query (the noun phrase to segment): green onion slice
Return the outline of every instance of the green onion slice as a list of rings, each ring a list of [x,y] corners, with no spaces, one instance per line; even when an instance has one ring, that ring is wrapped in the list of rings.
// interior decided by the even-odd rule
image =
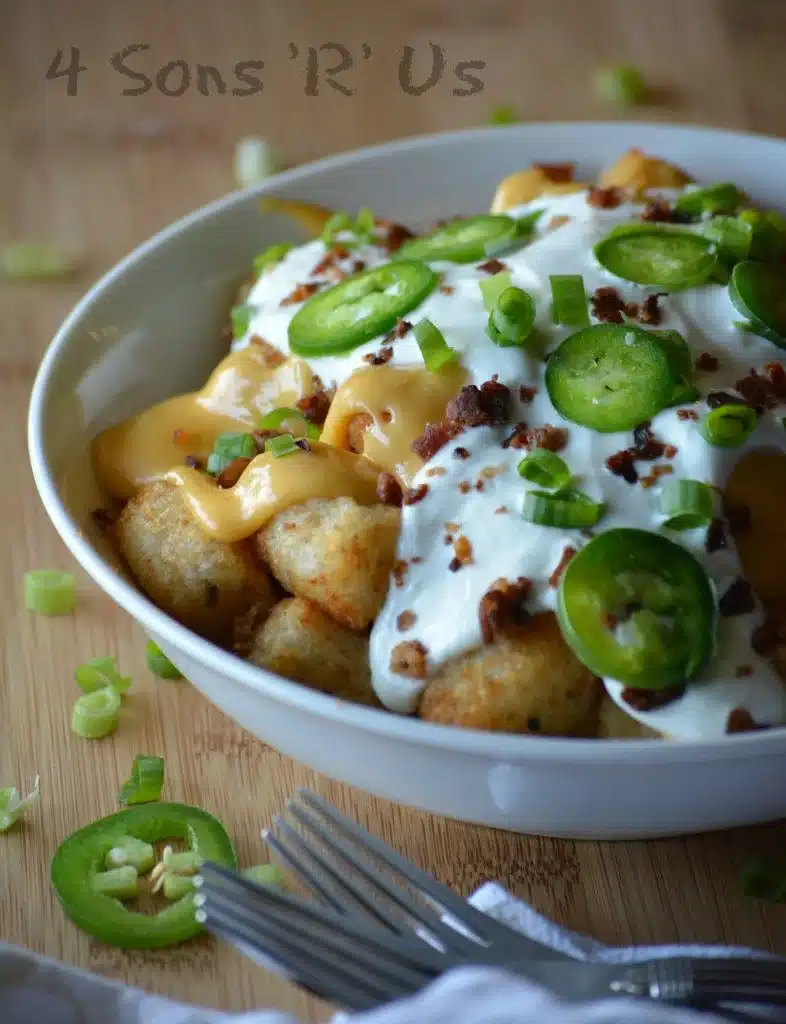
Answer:
[[[483,300],[484,307],[487,312],[491,312],[496,304],[499,297],[503,291],[512,286],[511,275],[510,271],[502,271],[489,277],[485,277],[479,281],[479,285]]]
[[[293,247],[292,243],[278,243],[271,246],[260,254],[255,257],[252,264],[254,272],[259,276],[283,260]]]
[[[150,755],[137,755],[134,760],[131,778],[121,786],[119,801],[121,805],[143,804],[160,800],[164,779],[164,758]]]
[[[105,737],[116,729],[118,722],[118,714],[121,702],[120,696],[113,687],[106,687],[83,695],[75,703],[72,715],[72,730],[79,736],[86,739],[96,739]]]
[[[523,347],[532,334],[536,313],[535,303],[531,295],[522,289],[514,286],[506,289],[500,294],[489,316],[487,334],[494,343],[501,347]]]
[[[51,280],[66,277],[75,271],[77,266],[75,260],[54,246],[50,245],[18,242],[0,246],[0,277],[13,281]]]
[[[437,372],[445,365],[457,359],[458,353],[448,345],[441,331],[428,319],[423,319],[414,326],[414,334],[426,367],[431,372]]]
[[[80,688],[86,693],[88,693],[108,687],[112,687],[119,693],[125,693],[132,683],[132,677],[123,676],[119,671],[114,657],[109,656],[91,659],[77,667],[75,671],[75,679]]]
[[[622,64],[603,67],[598,70],[595,75],[595,89],[601,99],[619,106],[628,107],[638,105],[644,98],[647,91],[645,81],[641,71],[634,66]]]
[[[182,673],[163,652],[157,644],[152,641],[148,641],[146,645],[146,657],[147,665],[151,673],[161,678],[173,680],[183,678]]]
[[[16,787],[0,788],[0,833],[7,831],[17,822],[21,820],[27,810],[38,801],[39,793],[39,778],[36,777],[33,789],[27,796],[21,797]]]
[[[346,212],[340,211],[332,215],[325,223],[321,237],[324,244],[328,249],[339,243],[349,248],[372,242],[374,237],[375,218],[373,212],[367,208],[362,208],[354,219]],[[340,234],[346,236],[339,239]]]
[[[248,137],[240,140],[235,147],[234,160],[234,173],[237,184],[242,188],[247,188],[277,173],[280,169],[279,162],[271,143],[260,137]]]
[[[691,216],[700,216],[704,214],[725,214],[734,213],[742,204],[746,200],[744,195],[733,183],[721,183],[715,185],[693,189],[683,192],[677,199],[675,203],[675,209],[681,213]]]
[[[276,430],[285,425],[293,435],[304,436],[310,439],[318,440],[320,436],[320,431],[318,427],[307,419],[301,411],[292,408],[282,407],[273,410],[265,415],[259,422],[259,430]]]
[[[233,338],[236,339],[243,337],[247,332],[249,328],[252,311],[250,305],[246,303],[242,303],[233,307],[230,312],[230,316]]]
[[[584,528],[594,526],[602,517],[606,508],[603,504],[594,502],[582,492],[567,490],[554,494],[541,490],[530,490],[525,497],[522,509],[523,519],[538,525],[563,528]]]
[[[249,867],[242,870],[241,874],[245,877],[258,884],[276,886],[284,886],[285,882],[285,876],[281,870],[277,865],[270,863],[266,863]]]
[[[276,458],[282,457],[293,454],[300,449],[292,435],[288,434],[283,434],[271,438],[265,441],[265,452],[269,452]]]
[[[206,468],[208,473],[215,476],[219,475],[225,467],[238,458],[254,458],[258,453],[256,444],[252,436],[246,433],[222,433],[216,439],[212,453],[208,457]]]
[[[535,448],[524,458],[519,463],[517,468],[520,476],[541,487],[558,490],[568,486],[571,476],[570,470],[564,460],[550,450],[539,448]]]
[[[663,485],[660,501],[660,511],[666,518],[663,524],[666,528],[677,531],[708,526],[714,515],[714,501],[712,488],[704,482],[688,479],[680,479],[668,478]]]
[[[521,117],[515,107],[509,104],[499,104],[491,109],[489,113],[487,123],[492,126],[497,126],[521,122]]]
[[[590,323],[587,298],[582,275],[550,275],[550,281],[554,318],[555,322],[562,325],[579,327],[586,326]]]
[[[756,411],[747,405],[737,404],[729,404],[712,409],[703,420],[701,426],[701,432],[707,442],[715,446],[724,447],[735,447],[743,444],[758,426],[758,417]]]
[[[73,574],[57,570],[31,570],[24,575],[25,605],[28,610],[42,615],[55,616],[69,614],[74,610],[76,599],[76,581]]]
[[[115,898],[119,900],[129,900],[138,896],[138,872],[133,865],[129,864],[111,870],[95,873],[90,880],[90,886],[94,893]]]

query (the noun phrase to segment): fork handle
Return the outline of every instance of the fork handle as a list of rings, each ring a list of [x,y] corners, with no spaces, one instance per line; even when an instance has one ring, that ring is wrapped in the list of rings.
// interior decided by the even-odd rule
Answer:
[[[755,1003],[766,1005],[786,1005],[786,962],[765,959],[755,960],[729,957],[717,958],[698,958],[676,957],[627,966],[621,969],[609,986],[614,994],[637,996],[660,1001],[718,1004],[722,1002]]]

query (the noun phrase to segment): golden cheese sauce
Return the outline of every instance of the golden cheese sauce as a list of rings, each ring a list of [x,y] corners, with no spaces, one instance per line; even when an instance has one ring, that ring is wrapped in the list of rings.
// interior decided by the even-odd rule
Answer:
[[[761,599],[766,602],[786,599],[786,515],[786,454],[773,448],[760,448],[749,452],[737,464],[728,478],[724,494],[724,500],[745,576]],[[746,509],[748,514],[745,521],[736,526],[739,517],[734,514],[739,509]]]
[[[319,442],[309,441],[311,451],[301,451],[279,458],[267,453],[257,456],[245,470],[236,484],[230,489],[219,489],[211,478],[196,470],[185,467],[171,470],[166,478],[182,487],[184,499],[206,533],[215,540],[232,543],[242,540],[256,532],[273,516],[291,506],[313,498],[351,497],[360,504],[373,504],[378,500],[376,492],[379,469],[363,456],[340,450]]]

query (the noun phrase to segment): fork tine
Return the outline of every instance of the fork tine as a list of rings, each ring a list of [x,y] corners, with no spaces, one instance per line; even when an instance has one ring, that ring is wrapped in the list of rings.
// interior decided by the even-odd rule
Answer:
[[[311,891],[321,901],[339,913],[345,913],[346,909],[323,882],[302,859],[292,853],[288,846],[270,829],[264,829],[261,834],[264,841],[276,855],[278,859],[294,873]]]
[[[329,803],[307,789],[298,789],[298,795],[305,804],[328,820],[343,836],[351,838],[363,849],[371,852],[393,872],[404,876],[409,882],[428,896],[461,925],[489,945],[496,941],[542,959],[573,960],[571,956],[546,946],[495,920],[489,915],[478,910],[447,887],[406,859],[360,826],[343,815]]]

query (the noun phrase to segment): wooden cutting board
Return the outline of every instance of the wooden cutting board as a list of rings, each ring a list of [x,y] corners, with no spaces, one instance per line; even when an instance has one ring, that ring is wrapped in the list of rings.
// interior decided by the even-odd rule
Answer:
[[[608,942],[729,941],[786,952],[786,907],[766,907],[745,899],[736,886],[739,870],[749,855],[784,851],[786,830],[781,826],[653,843],[578,843],[517,836],[451,822],[384,803],[314,775],[238,729],[186,684],[154,680],[145,670],[143,634],[81,575],[79,613],[61,621],[32,617],[22,609],[21,576],[29,567],[74,567],[37,501],[27,465],[24,416],[33,373],[55,327],[88,284],[125,252],[173,219],[232,188],[232,149],[239,136],[264,134],[293,162],[406,134],[481,123],[495,103],[514,102],[529,119],[608,117],[589,86],[592,70],[605,60],[629,60],[649,72],[663,102],[644,116],[786,133],[782,47],[786,22],[785,6],[765,0],[663,0],[657,5],[610,0],[492,1],[408,0],[388,8],[347,0],[332,5],[310,0],[285,5],[256,0],[220,4],[199,0],[68,0],[0,4],[0,239],[53,240],[83,255],[84,269],[73,281],[0,288],[0,419],[6,485],[0,491],[0,609],[4,630],[0,686],[0,784],[28,785],[41,774],[41,802],[22,829],[0,837],[0,938],[173,998],[234,1010],[273,1004],[313,1021],[325,1010],[281,981],[208,940],[157,953],[125,953],[94,943],[65,920],[48,885],[49,864],[57,844],[75,828],[116,809],[117,792],[137,752],[166,755],[166,796],[202,805],[223,819],[245,864],[265,857],[259,831],[297,785],[310,785],[464,894],[488,878],[500,879],[543,912]],[[117,736],[90,744],[69,731],[74,666],[90,656],[112,653],[136,680]],[[430,40],[444,51],[445,75],[418,96],[408,95],[398,82],[405,45],[414,48],[410,87],[420,88],[431,72]],[[309,48],[333,41],[346,48],[355,66],[339,83],[356,91],[348,96],[315,72],[342,55],[334,48],[309,56]],[[231,96],[236,62],[263,59],[264,91],[253,96]],[[157,70],[174,60],[187,61],[192,84],[181,96],[165,96],[154,83]],[[482,91],[470,97],[453,96],[456,61],[485,61]],[[124,47],[146,45],[124,59],[153,83],[142,96],[121,95],[146,84],[113,70],[110,62]],[[224,96],[198,92],[198,63],[214,65],[228,85]],[[46,77],[60,48],[65,52],[51,74],[70,66],[72,45],[84,70],[74,77]],[[169,68],[161,79],[166,90],[178,91],[183,70]]]

